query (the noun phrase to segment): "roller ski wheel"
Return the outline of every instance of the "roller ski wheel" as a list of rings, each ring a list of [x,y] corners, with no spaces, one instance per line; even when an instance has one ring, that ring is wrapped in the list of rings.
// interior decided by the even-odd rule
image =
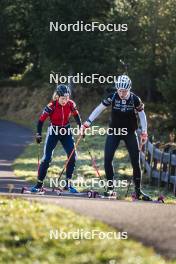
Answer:
[[[58,187],[54,187],[56,188],[52,188],[52,192],[57,192],[55,193],[59,192],[57,193],[62,192],[63,192],[63,189]]]
[[[64,191],[59,190],[55,190],[57,189],[53,190],[57,192],[55,193],[59,196],[61,196],[63,192]]]
[[[105,194],[107,194],[107,198],[112,199],[117,199],[117,192],[116,192],[112,190],[110,191],[109,191]]]
[[[80,194],[79,193],[76,189],[77,188],[75,188],[71,186],[63,189],[59,188],[53,190],[56,191],[57,195],[60,195],[64,193],[76,194]]]
[[[53,189],[54,193],[55,191],[57,195],[60,196],[64,193],[66,193],[66,190],[61,188],[57,188]],[[67,191],[68,193],[68,190]]]
[[[158,203],[165,203],[164,200],[164,196],[162,195],[160,195],[157,200]]]
[[[97,191],[93,191],[91,190],[87,192],[88,199],[89,198],[98,198],[99,197],[99,193]]]

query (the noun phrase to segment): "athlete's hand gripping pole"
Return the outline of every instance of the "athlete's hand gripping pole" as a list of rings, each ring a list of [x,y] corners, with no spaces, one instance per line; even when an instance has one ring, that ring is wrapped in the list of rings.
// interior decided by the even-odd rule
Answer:
[[[139,151],[141,151],[144,144],[146,144],[147,140],[148,140],[148,136],[147,132],[141,132],[140,136],[140,140]]]

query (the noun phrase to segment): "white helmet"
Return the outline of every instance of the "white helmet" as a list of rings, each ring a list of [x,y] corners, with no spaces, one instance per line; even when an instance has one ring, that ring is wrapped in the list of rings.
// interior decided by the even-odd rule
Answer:
[[[115,84],[116,89],[131,89],[132,83],[130,78],[126,75],[121,75],[120,77],[119,75],[116,81]]]

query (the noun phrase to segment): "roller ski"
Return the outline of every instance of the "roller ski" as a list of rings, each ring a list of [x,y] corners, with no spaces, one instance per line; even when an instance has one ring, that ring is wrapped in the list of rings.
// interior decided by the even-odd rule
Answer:
[[[57,195],[62,196],[67,196],[65,195],[69,196],[78,194],[80,193],[76,190],[77,189],[72,186],[69,186],[71,187],[60,189],[62,188],[55,189],[55,190],[57,194]]]
[[[66,180],[66,184],[64,188],[54,188],[53,191],[57,191],[56,192],[58,196],[73,196],[71,197],[75,196],[80,197],[85,196],[86,198],[87,194],[86,192],[80,192],[74,187],[72,185],[70,181]]]
[[[55,190],[57,195],[63,197],[87,197],[87,192],[79,192],[76,190],[74,189],[76,188],[70,188],[67,190],[59,189]]]
[[[67,182],[66,186],[63,188],[55,188],[52,190],[56,192],[58,196],[63,196],[80,197],[92,198],[96,198],[100,195],[99,194],[97,191],[89,190],[84,190],[80,192],[74,187],[72,186],[70,182]]]
[[[140,190],[136,190],[133,194],[132,192],[131,198],[132,196],[132,201],[142,201],[149,202],[160,203],[164,203],[164,196],[160,195],[156,200],[152,199],[149,195],[145,194],[144,192]]]
[[[114,191],[114,187],[113,186],[109,186],[111,187],[108,187],[106,192],[104,192],[104,198],[113,199],[117,199],[117,192]]]
[[[111,192],[105,192],[102,194],[101,194],[97,191],[89,190],[87,193],[88,198],[92,198],[107,199],[117,199],[117,193],[113,191]]]
[[[42,187],[41,188],[37,188],[34,186],[30,188],[26,187],[23,187],[21,191],[22,194],[31,194],[40,195],[44,195],[46,191],[46,189]]]
[[[115,199],[116,201],[117,197],[117,192],[114,191],[114,188],[110,187],[108,187],[106,191],[105,190],[103,194],[100,194],[100,193],[96,191],[91,191],[93,190],[89,191],[88,195],[89,193],[88,197],[91,198],[98,198],[103,199],[107,199],[111,200],[109,199]]]

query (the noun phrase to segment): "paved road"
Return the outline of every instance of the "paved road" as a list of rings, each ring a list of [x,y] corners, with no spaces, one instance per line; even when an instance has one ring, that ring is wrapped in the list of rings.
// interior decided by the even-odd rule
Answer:
[[[32,141],[33,137],[32,131],[28,129],[16,124],[15,123],[2,120],[0,120],[0,191],[5,191],[10,185],[10,189],[13,185],[15,186],[19,185],[19,186],[25,182],[16,178],[12,170],[12,164],[15,158],[21,154],[27,144],[28,144]]]
[[[23,197],[30,199],[36,199],[42,202],[54,203],[60,206],[71,209],[81,214],[98,219],[120,230],[127,231],[129,236],[134,238],[142,242],[146,245],[154,247],[156,251],[170,258],[176,258],[176,205],[168,205],[139,202],[112,201],[102,200],[97,200],[82,198],[71,198],[51,196],[38,196],[32,195],[8,194]],[[20,154],[26,144],[30,142],[32,136],[30,131],[14,124],[4,121],[0,121],[0,128],[2,128],[0,134],[0,155],[1,169],[0,178],[1,186],[1,191],[4,191],[2,187],[3,181],[7,184],[12,182],[18,188],[23,184],[16,179],[14,180],[11,170],[11,163],[16,156]]]

